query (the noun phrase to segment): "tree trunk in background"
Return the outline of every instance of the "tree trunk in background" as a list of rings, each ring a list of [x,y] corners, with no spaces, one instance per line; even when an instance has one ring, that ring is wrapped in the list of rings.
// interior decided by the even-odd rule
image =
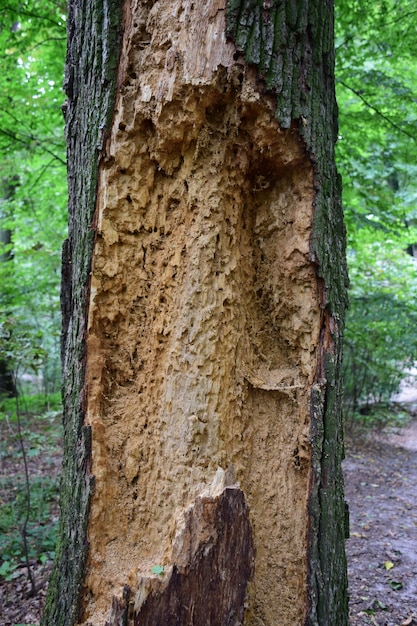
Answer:
[[[334,153],[336,110],[333,85],[333,6],[325,0],[274,1],[174,0],[126,2],[121,16],[114,1],[71,0],[66,78],[70,213],[69,239],[64,250],[62,302],[64,314],[63,342],[65,446],[60,543],[43,621],[43,625],[254,625],[282,626],[298,624],[347,625],[346,565],[344,551],[345,513],[340,463],[343,451],[340,409],[340,347],[346,296],[345,239]]]
[[[12,200],[19,182],[19,178],[16,174],[15,176],[3,178],[0,184],[1,194],[0,205],[0,263],[8,264],[2,268],[7,267],[6,274],[13,272],[12,266],[13,262],[12,241],[12,231],[8,228],[1,227],[3,221],[10,217],[9,215],[10,207],[6,204]],[[13,372],[13,365],[10,359],[0,353],[0,395],[4,394],[8,397],[17,397],[17,390]],[[9,292],[3,291],[0,300],[0,306],[2,314],[9,315],[9,310],[11,298]],[[5,345],[12,339],[11,332],[11,328],[8,330],[4,329],[9,337],[2,338]],[[1,206],[4,202],[6,209]]]
[[[16,397],[17,393],[16,386],[13,377],[12,368],[8,359],[6,358],[0,352],[0,395],[5,395],[8,397]],[[13,256],[10,250],[11,241],[12,241],[11,237],[12,233],[9,229],[4,229],[0,228],[0,263],[8,263],[12,262]],[[6,301],[4,303],[7,312],[7,295],[3,293],[3,297]],[[5,343],[8,341],[5,337]],[[6,252],[2,251],[6,248]]]

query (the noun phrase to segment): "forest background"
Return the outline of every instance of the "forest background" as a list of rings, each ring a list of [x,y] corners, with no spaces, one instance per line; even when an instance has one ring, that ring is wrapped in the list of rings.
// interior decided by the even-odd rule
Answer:
[[[351,285],[344,343],[344,404],[347,422],[379,423],[393,416],[390,400],[407,372],[417,360],[417,84],[415,53],[417,46],[417,12],[413,1],[336,0],[336,81],[339,115],[338,168],[343,180],[343,199],[348,237],[348,257]],[[66,1],[46,0],[8,0],[0,8],[0,383],[6,393],[0,396],[0,427],[14,434],[14,443],[0,443],[0,460],[10,455],[10,445],[25,456],[25,467],[30,469],[30,459],[50,451],[60,443],[60,279],[61,249],[67,227],[67,196],[62,88],[66,45]],[[0,576],[11,578],[22,558],[45,561],[53,557],[56,519],[49,511],[56,499],[57,482],[40,482],[27,471],[22,483],[0,485],[1,492],[12,488],[15,496],[0,502]]]

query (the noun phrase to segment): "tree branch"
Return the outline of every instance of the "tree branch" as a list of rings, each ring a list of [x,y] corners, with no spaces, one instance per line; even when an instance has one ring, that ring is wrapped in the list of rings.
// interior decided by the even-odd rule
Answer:
[[[20,8],[17,11],[16,8],[9,5],[7,5],[3,8],[3,12],[12,11],[26,17],[38,19],[52,24],[58,28],[66,28],[65,21],[63,25],[52,19],[46,15],[24,10]]]
[[[416,141],[417,137],[416,137],[400,126],[367,100],[360,92],[346,83],[342,80],[338,79],[337,82],[356,95],[367,107],[373,111],[393,128],[399,132],[409,137],[414,141]]]
[[[66,161],[49,149],[50,148],[45,147],[44,142],[36,138],[35,136],[23,134],[20,137],[18,134],[11,131],[0,128],[0,135],[6,136],[14,141],[22,144],[27,146],[30,141],[32,141],[44,151],[50,155],[59,162],[66,167]]]

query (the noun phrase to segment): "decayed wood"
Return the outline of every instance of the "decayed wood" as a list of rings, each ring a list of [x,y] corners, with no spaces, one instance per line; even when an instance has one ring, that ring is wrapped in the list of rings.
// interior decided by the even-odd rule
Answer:
[[[134,626],[151,626],[158,624],[190,626],[196,624],[207,626],[215,624],[243,624],[247,584],[251,576],[254,556],[249,512],[241,489],[230,487],[217,496],[200,496],[185,512],[181,536],[176,538],[177,545],[172,570],[163,574],[164,580],[142,579],[134,608]]]
[[[265,3],[171,0],[125,2],[115,104],[111,99],[115,84],[110,69],[118,53],[116,13],[106,3],[73,1],[69,22],[70,38],[67,87],[71,217],[64,275],[71,278],[71,288],[62,290],[66,316],[64,343],[66,458],[63,498],[62,545],[52,583],[44,624],[129,625],[172,624],[347,624],[340,413],[340,345],[345,297],[344,233],[334,161],[335,109],[333,88],[332,7],[328,2]],[[88,45],[92,32],[100,44]],[[156,565],[164,575],[152,574]]]

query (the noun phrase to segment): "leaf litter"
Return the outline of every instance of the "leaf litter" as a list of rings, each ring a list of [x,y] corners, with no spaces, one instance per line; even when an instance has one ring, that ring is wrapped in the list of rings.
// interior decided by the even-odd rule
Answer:
[[[408,427],[395,431],[389,430],[378,432],[349,432],[346,437],[346,458],[343,464],[346,496],[350,512],[350,537],[347,542],[347,549],[350,607],[350,624],[354,626],[373,624],[377,626],[417,626],[417,421],[415,418]]]
[[[396,432],[348,434],[346,438],[346,458],[344,465],[346,496],[350,511],[350,538],[347,542],[350,606],[350,626],[360,626],[369,624],[377,626],[417,626],[417,421],[413,421],[409,428]],[[0,577],[0,610],[2,626],[21,624],[39,625],[45,599],[45,595],[51,564],[35,565],[37,577],[41,588],[36,597],[27,597],[28,585],[23,567],[19,569],[16,577],[8,581]],[[40,459],[34,459],[38,472],[51,470],[47,467],[43,468]]]

